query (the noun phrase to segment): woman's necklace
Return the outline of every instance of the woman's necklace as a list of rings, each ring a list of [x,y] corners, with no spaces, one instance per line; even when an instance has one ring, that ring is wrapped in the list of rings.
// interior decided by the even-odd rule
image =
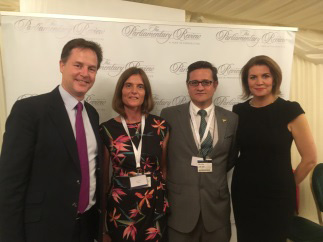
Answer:
[[[273,103],[277,100],[278,97],[275,97],[273,101],[267,104],[263,105],[255,105],[254,103],[254,99],[252,98],[251,100],[250,98],[249,105],[256,108],[259,108],[267,106]]]
[[[141,125],[141,123],[139,123],[136,129],[135,135],[138,136],[139,134],[139,129]]]
[[[136,119],[136,121],[132,121],[134,120],[130,121],[129,119],[125,121],[127,122],[125,123],[130,124],[134,124],[132,127],[136,128],[135,135],[135,136],[139,136],[139,131],[141,124],[141,118],[140,120]]]

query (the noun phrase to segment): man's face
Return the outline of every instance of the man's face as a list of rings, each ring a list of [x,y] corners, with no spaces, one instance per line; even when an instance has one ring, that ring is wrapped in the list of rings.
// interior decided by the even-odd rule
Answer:
[[[69,93],[74,97],[80,101],[83,100],[85,95],[88,91],[94,84],[97,71],[98,62],[96,53],[93,50],[89,49],[73,48],[66,62],[64,63],[60,60],[60,70],[62,74],[62,87]]]
[[[212,71],[209,69],[196,69],[189,74],[189,80],[187,86],[189,95],[193,103],[198,107],[202,109],[206,108],[212,104],[212,99],[218,84],[219,83],[214,81],[212,75]],[[204,81],[208,82],[212,81],[212,82],[208,87],[207,85],[203,86],[200,82],[197,86],[193,86],[189,84],[192,81]]]

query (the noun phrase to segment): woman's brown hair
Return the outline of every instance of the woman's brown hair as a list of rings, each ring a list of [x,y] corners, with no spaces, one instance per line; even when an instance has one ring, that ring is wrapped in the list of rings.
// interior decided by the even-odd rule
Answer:
[[[245,99],[250,98],[251,94],[248,83],[248,77],[250,68],[254,66],[260,65],[264,65],[268,67],[273,78],[273,83],[272,92],[276,97],[276,95],[280,95],[280,88],[282,80],[282,73],[281,69],[277,63],[274,60],[267,56],[263,55],[259,55],[252,58],[245,64],[241,70],[241,79],[242,83],[243,93],[242,97]]]
[[[126,117],[124,106],[124,104],[122,100],[122,90],[124,86],[124,84],[128,79],[130,76],[135,75],[140,75],[142,79],[144,85],[145,93],[144,101],[141,107],[142,113],[145,114],[149,113],[153,108],[154,107],[154,103],[152,95],[151,86],[148,78],[145,72],[140,68],[135,67],[131,67],[131,68],[126,69],[121,75],[118,80],[114,94],[112,104],[112,108],[123,117]]]

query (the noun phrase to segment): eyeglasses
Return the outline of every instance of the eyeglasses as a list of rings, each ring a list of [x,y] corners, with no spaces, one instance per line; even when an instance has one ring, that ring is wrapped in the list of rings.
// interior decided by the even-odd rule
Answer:
[[[210,86],[213,82],[214,81],[206,80],[199,81],[195,80],[190,80],[192,81],[188,81],[188,85],[194,87],[196,87],[200,84],[202,84],[202,86]]]

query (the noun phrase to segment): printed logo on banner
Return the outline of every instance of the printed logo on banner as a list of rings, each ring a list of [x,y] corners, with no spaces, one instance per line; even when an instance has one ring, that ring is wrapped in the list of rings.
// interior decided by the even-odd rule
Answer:
[[[157,43],[162,44],[168,43],[175,44],[187,44],[200,45],[199,41],[203,38],[201,33],[193,32],[191,28],[186,26],[187,27],[179,27],[175,29],[171,30],[169,26],[153,25],[135,25],[131,24],[124,27],[121,31],[122,35],[131,39],[138,38],[154,39]]]
[[[157,94],[154,94],[153,97],[155,105],[154,109],[155,111],[160,112],[163,108],[171,106],[174,106],[186,103],[190,101],[190,99],[189,95],[183,95],[177,96],[171,99],[168,99]],[[217,96],[213,101],[214,104],[221,107],[230,109],[233,105],[237,104],[242,102],[242,101],[239,97],[223,96]]]
[[[229,43],[236,42],[245,43],[248,47],[252,47],[257,46],[264,47],[268,46],[273,47],[284,47],[286,43],[292,40],[292,39],[287,38],[283,35],[285,31],[275,31],[269,30],[271,31],[259,30],[260,31],[255,30],[251,31],[252,30],[230,30],[226,29],[222,30],[216,32],[215,36],[217,41],[224,43]]]
[[[235,79],[239,78],[240,73],[241,69],[242,68],[238,68],[232,63],[226,63],[222,64],[217,67],[218,71],[218,77],[222,79],[232,79],[237,80]]]
[[[86,101],[92,105],[97,107],[100,106],[105,106],[107,102],[107,99],[101,98],[96,98],[96,95],[94,94],[89,94],[91,95],[86,95],[85,101]]]
[[[107,72],[108,76],[114,77],[118,76],[125,70],[131,67],[135,67],[143,69],[146,73],[148,77],[152,77],[155,69],[155,66],[153,65],[147,64],[143,61],[134,60],[129,62],[120,64],[112,62],[110,59],[104,59],[101,65],[100,70],[100,71],[104,71]]]
[[[58,38],[64,38],[70,35],[79,36],[95,37],[105,34],[105,30],[98,27],[95,23],[87,21],[78,22],[74,24],[68,23],[53,19],[41,19],[23,18],[14,22],[14,29],[21,32],[26,33],[30,32],[47,33],[52,33]]]
[[[163,108],[171,106],[174,106],[186,103],[190,101],[190,99],[189,95],[183,95],[177,96],[171,99],[164,98],[157,94],[153,94],[153,97],[155,105],[154,110],[158,111],[158,112],[162,110]]]
[[[171,64],[169,68],[170,72],[177,75],[184,74],[188,73],[187,72],[187,70],[188,64],[185,62],[176,62],[172,64]]]
[[[90,94],[92,95],[86,95],[86,96],[85,100],[89,103],[96,106],[102,106],[106,105],[107,101],[106,99],[101,98],[97,98],[96,99],[95,94]],[[19,96],[18,95],[17,101],[23,99],[35,96],[37,96],[40,94],[23,94]]]
[[[223,64],[218,65],[217,70],[218,68],[218,74],[219,82],[226,81],[233,81],[234,86],[239,78],[241,68],[236,66],[234,63],[225,63]],[[241,99],[235,95],[236,96],[232,96],[226,95],[227,96],[221,95],[223,96],[215,96],[214,100],[213,101],[215,105],[220,106],[224,108],[226,108],[230,110],[233,105],[241,102]]]
[[[241,68],[237,68],[233,63],[226,63],[219,65],[217,68],[218,72],[218,76],[224,78],[228,79],[229,78],[235,78],[239,77],[240,72]],[[169,68],[170,72],[177,75],[184,74],[186,75],[188,66],[188,63],[186,62],[176,62],[172,64],[171,64]]]
[[[218,96],[217,98],[216,96],[213,102],[215,105],[220,106],[224,108],[229,108],[236,104],[241,103],[241,99],[237,98],[238,97],[224,96]]]
[[[103,113],[107,112],[107,109],[111,104],[108,103],[111,102],[111,99],[101,98],[96,97],[96,95],[94,94],[88,94],[90,95],[86,95],[85,100],[87,102],[94,106],[96,109],[100,114]]]

